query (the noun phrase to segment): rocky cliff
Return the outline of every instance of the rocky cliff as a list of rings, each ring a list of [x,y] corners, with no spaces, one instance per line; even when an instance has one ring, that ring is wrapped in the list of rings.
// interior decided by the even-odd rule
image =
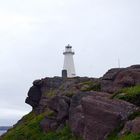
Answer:
[[[140,121],[139,117],[140,113],[139,107],[140,103],[140,65],[135,65],[127,68],[122,68],[112,69],[107,72],[104,76],[98,79],[96,78],[80,77],[70,78],[64,79],[60,77],[49,78],[49,77],[39,80],[34,80],[33,85],[28,92],[28,96],[26,99],[26,103],[32,106],[33,110],[30,114],[24,117],[17,123],[13,129],[9,130],[9,132],[0,139],[7,140],[23,140],[73,140],[92,140],[123,139],[131,137],[132,140],[140,137]]]

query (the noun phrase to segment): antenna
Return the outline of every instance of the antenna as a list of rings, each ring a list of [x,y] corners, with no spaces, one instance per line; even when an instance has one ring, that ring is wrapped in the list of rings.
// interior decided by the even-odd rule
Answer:
[[[118,68],[120,68],[120,58],[118,58]]]

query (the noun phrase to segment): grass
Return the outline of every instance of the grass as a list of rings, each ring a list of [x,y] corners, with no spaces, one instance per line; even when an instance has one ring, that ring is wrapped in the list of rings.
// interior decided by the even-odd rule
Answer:
[[[127,134],[123,136],[119,137],[117,136],[113,136],[107,139],[108,140],[140,140],[140,134],[135,134],[129,133],[131,134]]]
[[[138,135],[134,134],[130,134],[132,133],[128,134],[124,136],[123,136],[118,140],[140,140],[140,135],[136,134]]]
[[[116,98],[124,100],[134,104],[138,106],[140,106],[140,85],[135,86],[126,88],[123,88],[123,89],[118,92],[120,93],[114,94],[116,95],[112,98]]]
[[[68,97],[72,98],[73,95],[75,95],[75,93],[71,91],[64,94],[64,95]]]
[[[51,132],[47,133],[47,134],[42,131],[39,124],[40,124],[41,120],[44,118],[45,114],[38,115],[34,115],[36,114],[32,112],[21,119],[23,120],[15,126],[15,127],[10,130],[9,131],[2,139],[3,140],[82,140],[79,138],[77,138],[73,136],[71,131],[69,127],[67,126],[66,126],[61,130],[57,132]]]
[[[48,109],[46,114],[48,117],[52,117],[56,116],[56,113],[53,111],[49,109]]]
[[[50,90],[49,92],[45,92],[44,95],[44,96],[48,96],[46,97],[51,98],[57,95],[55,90]]]
[[[100,83],[98,83],[91,81],[87,81],[79,84],[82,85],[81,90],[82,91],[100,91],[101,90],[101,86]]]

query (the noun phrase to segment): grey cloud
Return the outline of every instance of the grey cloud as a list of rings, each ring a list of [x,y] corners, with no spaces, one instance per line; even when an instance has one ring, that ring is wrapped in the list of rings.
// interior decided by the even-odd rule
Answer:
[[[140,34],[140,8],[139,10],[140,0],[71,0],[60,0],[58,3],[58,0],[42,0],[38,1],[32,0],[12,0],[14,1],[6,0],[0,2],[0,15],[1,19],[0,26],[0,63],[1,67],[0,72],[0,108],[2,109],[6,108],[24,111],[29,111],[32,109],[27,105],[25,105],[24,101],[27,95],[28,90],[31,85],[33,80],[48,76],[61,75],[61,71],[63,64],[63,57],[62,53],[65,47],[69,42],[72,46],[76,53],[75,58],[74,56],[77,75],[84,76],[101,77],[109,68],[118,66],[118,58],[120,58],[121,66],[125,67],[133,64],[140,63],[140,42],[139,38]],[[6,121],[0,122],[0,125],[4,123],[9,123],[7,119]],[[14,118],[15,122],[20,117],[15,116]],[[10,21],[12,16],[14,20]],[[0,118],[2,121],[5,118]]]

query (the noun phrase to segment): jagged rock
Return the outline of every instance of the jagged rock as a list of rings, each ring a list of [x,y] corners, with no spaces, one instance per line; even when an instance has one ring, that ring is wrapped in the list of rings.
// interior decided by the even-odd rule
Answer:
[[[55,96],[49,99],[47,99],[47,108],[48,108],[54,111],[55,113],[55,115],[51,117],[46,116],[45,119],[42,120],[40,124],[42,129],[46,132],[53,131],[53,130],[57,130],[61,129],[62,125],[63,127],[64,125],[65,124],[69,114],[68,115],[70,100],[68,97],[62,96]]]
[[[28,93],[28,97],[27,97],[25,102],[30,105],[34,108],[38,106],[39,104],[39,103],[41,96],[41,92],[39,88],[35,86],[32,86],[29,91]]]
[[[53,89],[53,90],[57,90],[62,84],[64,82],[62,78],[61,77],[57,77],[51,78],[48,77],[42,80],[41,91],[43,93],[45,93]]]
[[[33,107],[38,113],[41,113],[46,110],[45,109],[47,106],[47,102],[49,97],[50,99],[50,96],[58,95],[62,96],[64,95],[68,96],[72,96],[77,93],[80,90],[81,86],[80,88],[79,84],[82,83],[89,81],[97,82],[99,80],[97,79],[85,77],[77,77],[70,79],[65,79],[65,80],[61,77],[56,77],[50,78],[48,77],[40,80],[35,80],[33,83],[33,87],[37,89],[35,90],[29,90],[28,95],[29,93],[29,95],[26,100],[26,104],[27,103]],[[35,97],[38,91],[38,95],[40,95],[38,99],[34,101],[34,96],[31,96],[35,94]],[[33,93],[34,92],[36,93]]]
[[[40,114],[47,111],[48,107],[47,106],[47,101],[49,100],[48,97],[44,97],[46,96],[42,97],[41,98],[39,102],[39,105],[35,108],[34,109],[37,114]]]
[[[122,131],[121,130],[121,135],[123,135],[129,132],[130,134],[130,132],[134,134],[139,134],[140,132],[140,117],[135,118],[134,120],[130,121],[127,122],[124,127]]]
[[[105,98],[98,96],[88,96],[82,99],[82,105],[85,118],[85,123],[84,136],[85,140],[92,140],[96,139],[101,140],[105,140],[110,133],[116,128],[118,127],[120,123],[127,120],[128,116],[138,109],[133,105],[123,101],[118,100],[114,100]],[[92,129],[93,127],[94,125],[96,129]]]
[[[125,70],[122,68],[114,68],[109,70],[108,71],[105,75],[104,75],[102,79],[105,80],[115,80],[116,77],[120,71]]]
[[[81,104],[82,98],[87,96],[92,95],[98,94],[98,96],[101,96],[105,98],[109,98],[110,96],[109,94],[100,92],[80,92],[78,93],[74,96],[72,97],[70,106],[69,115],[69,124],[73,133],[78,136],[79,136],[83,137],[83,134],[85,126],[85,117],[83,111],[82,105]]]
[[[124,101],[115,99],[111,99],[112,95],[108,93],[113,93],[119,91],[121,88],[140,84],[140,65],[136,65],[126,68],[122,68],[112,69],[107,72],[103,77],[99,79],[84,77],[77,77],[64,79],[61,77],[57,77],[49,78],[49,77],[39,80],[35,80],[32,87],[30,88],[26,102],[33,107],[33,112],[38,115],[39,114],[47,114],[44,119],[40,122],[40,126],[44,132],[49,133],[47,132],[53,131],[57,132],[61,129],[68,123],[74,135],[82,137],[85,140],[106,140],[108,135],[116,128],[122,123],[128,121],[123,129],[122,134],[128,131],[135,133],[140,133],[140,118],[136,118],[135,120],[129,121],[127,120],[129,116],[138,110],[136,106]],[[13,127],[17,128],[19,124],[28,123],[25,118],[20,121]],[[102,92],[96,92],[93,90],[100,91],[100,83]],[[31,118],[35,119],[33,114]],[[27,124],[27,129],[29,125]]]
[[[82,133],[84,132],[84,125],[85,127],[84,120],[84,116],[83,112],[82,107],[83,106],[79,105],[72,110],[70,112],[69,124],[71,128],[73,133],[74,133],[74,135],[82,137]]]
[[[83,131],[84,127],[84,119],[81,103],[81,99],[85,96],[87,96],[91,93],[81,92],[72,97],[69,111],[69,124],[71,128],[71,129],[75,135],[79,136],[83,136],[81,135],[84,130]]]
[[[76,95],[76,96],[72,98],[71,109],[70,107],[69,123],[73,133],[79,136],[81,136],[86,140],[105,140],[110,133],[117,127],[118,127],[120,123],[127,120],[127,117],[135,111],[137,110],[137,107],[131,104],[124,101],[116,100],[109,99],[110,96],[106,93],[91,92],[89,93],[80,93]]]
[[[133,65],[128,68],[136,69],[140,69],[140,65]]]
[[[36,112],[42,113],[47,104],[46,105],[46,100],[49,100],[46,97],[46,93],[50,93],[48,92],[53,89],[54,90],[59,88],[59,87],[63,82],[62,78],[60,77],[48,78],[47,76],[47,78],[39,80],[35,80],[33,83],[33,85],[30,89],[28,93],[28,97],[27,97],[25,102],[33,107],[33,109],[35,109],[38,111]]]
[[[57,112],[57,121],[64,121],[67,117],[68,119],[69,104],[68,104],[70,101],[71,100],[67,97],[56,96],[47,101],[47,104],[48,108],[49,108],[54,111]]]
[[[42,80],[35,80],[33,83],[34,86],[41,87],[42,83]]]
[[[136,65],[126,68],[122,68],[112,69],[107,72],[102,78],[101,83],[101,90],[105,92],[113,93],[118,91],[122,88],[136,85],[140,84],[140,65]]]
[[[28,95],[26,102],[32,106],[34,111],[37,110],[38,113],[43,113],[49,108],[55,112],[55,118],[46,117],[41,123],[41,128],[46,132],[59,129],[59,127],[64,125],[68,121],[71,129],[74,134],[75,135],[83,137],[86,140],[105,140],[110,133],[117,127],[118,127],[120,123],[125,122],[130,114],[137,110],[136,106],[133,105],[124,101],[117,100],[109,98],[113,95],[107,93],[112,93],[116,92],[122,88],[135,85],[140,84],[140,65],[136,65],[126,68],[122,68],[112,69],[107,72],[101,79],[90,78],[86,77],[79,77],[64,79],[60,77],[48,78],[37,80],[33,82],[33,87],[29,90]],[[97,83],[101,84],[101,91],[105,92],[99,92],[91,91],[95,89],[93,87],[90,91],[89,87],[92,85],[92,81],[95,85]],[[85,92],[88,88],[90,92]]]
[[[40,126],[43,131],[47,133],[47,132],[54,131],[57,129],[58,125],[57,120],[56,119],[51,117],[52,118],[46,117],[40,122]]]

